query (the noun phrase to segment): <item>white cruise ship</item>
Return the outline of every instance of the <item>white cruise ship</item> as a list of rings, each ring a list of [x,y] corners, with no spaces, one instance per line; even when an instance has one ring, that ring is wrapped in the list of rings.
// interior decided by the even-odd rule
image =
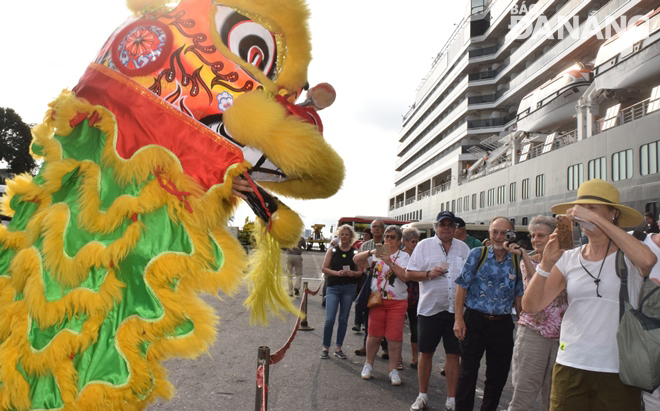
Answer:
[[[531,6],[516,0],[471,0],[466,15],[437,57],[418,89],[414,104],[404,117],[399,139],[394,186],[390,193],[388,215],[399,220],[431,221],[441,210],[451,210],[468,222],[485,223],[501,214],[524,226],[536,214],[551,214],[550,205],[574,199],[578,185],[594,177],[614,183],[620,191],[622,202],[643,212],[660,213],[660,1],[618,0],[539,0]]]

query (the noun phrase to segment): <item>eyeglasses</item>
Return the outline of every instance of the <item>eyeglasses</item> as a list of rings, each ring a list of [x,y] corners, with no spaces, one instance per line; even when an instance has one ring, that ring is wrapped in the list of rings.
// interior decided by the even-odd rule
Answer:
[[[380,229],[380,230],[384,229],[384,226],[376,225],[375,225],[371,227],[373,231],[375,229]]]
[[[490,233],[494,236],[496,237],[500,235],[506,235],[507,231],[506,230],[502,231],[498,230],[491,230]]]
[[[397,236],[395,235],[385,235],[385,237],[384,235],[385,239],[397,239]]]

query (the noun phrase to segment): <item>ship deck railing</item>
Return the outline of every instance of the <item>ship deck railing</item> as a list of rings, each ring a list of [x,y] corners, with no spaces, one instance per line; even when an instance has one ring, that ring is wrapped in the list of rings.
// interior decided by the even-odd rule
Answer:
[[[619,112],[616,118],[616,122],[612,125],[611,119],[603,118],[596,121],[594,129],[596,133],[600,133],[604,131],[605,122],[609,122],[607,129],[615,128],[621,125],[635,121],[652,113],[658,110],[650,110],[651,106],[651,99],[649,98],[624,109]]]

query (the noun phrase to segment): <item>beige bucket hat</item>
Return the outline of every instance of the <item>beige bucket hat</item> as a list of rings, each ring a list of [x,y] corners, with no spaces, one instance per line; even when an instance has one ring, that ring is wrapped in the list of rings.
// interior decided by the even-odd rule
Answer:
[[[615,186],[607,182],[600,179],[594,179],[583,183],[579,188],[577,194],[577,199],[571,202],[554,205],[551,209],[556,214],[565,214],[567,210],[575,205],[582,204],[601,204],[611,206],[619,210],[620,214],[618,221],[618,225],[622,227],[633,227],[642,223],[643,217],[641,213],[630,207],[619,204],[619,193]]]

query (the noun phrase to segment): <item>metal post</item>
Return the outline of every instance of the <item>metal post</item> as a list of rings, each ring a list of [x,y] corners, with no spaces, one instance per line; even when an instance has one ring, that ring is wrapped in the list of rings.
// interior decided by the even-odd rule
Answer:
[[[267,403],[270,357],[270,348],[266,346],[260,346],[258,350],[257,377],[256,386],[255,411],[267,411]]]
[[[303,316],[298,330],[305,331],[310,331],[315,329],[308,325],[307,316],[307,308],[308,292],[307,294],[308,286],[308,282],[303,282],[303,296],[302,311],[301,315]]]

